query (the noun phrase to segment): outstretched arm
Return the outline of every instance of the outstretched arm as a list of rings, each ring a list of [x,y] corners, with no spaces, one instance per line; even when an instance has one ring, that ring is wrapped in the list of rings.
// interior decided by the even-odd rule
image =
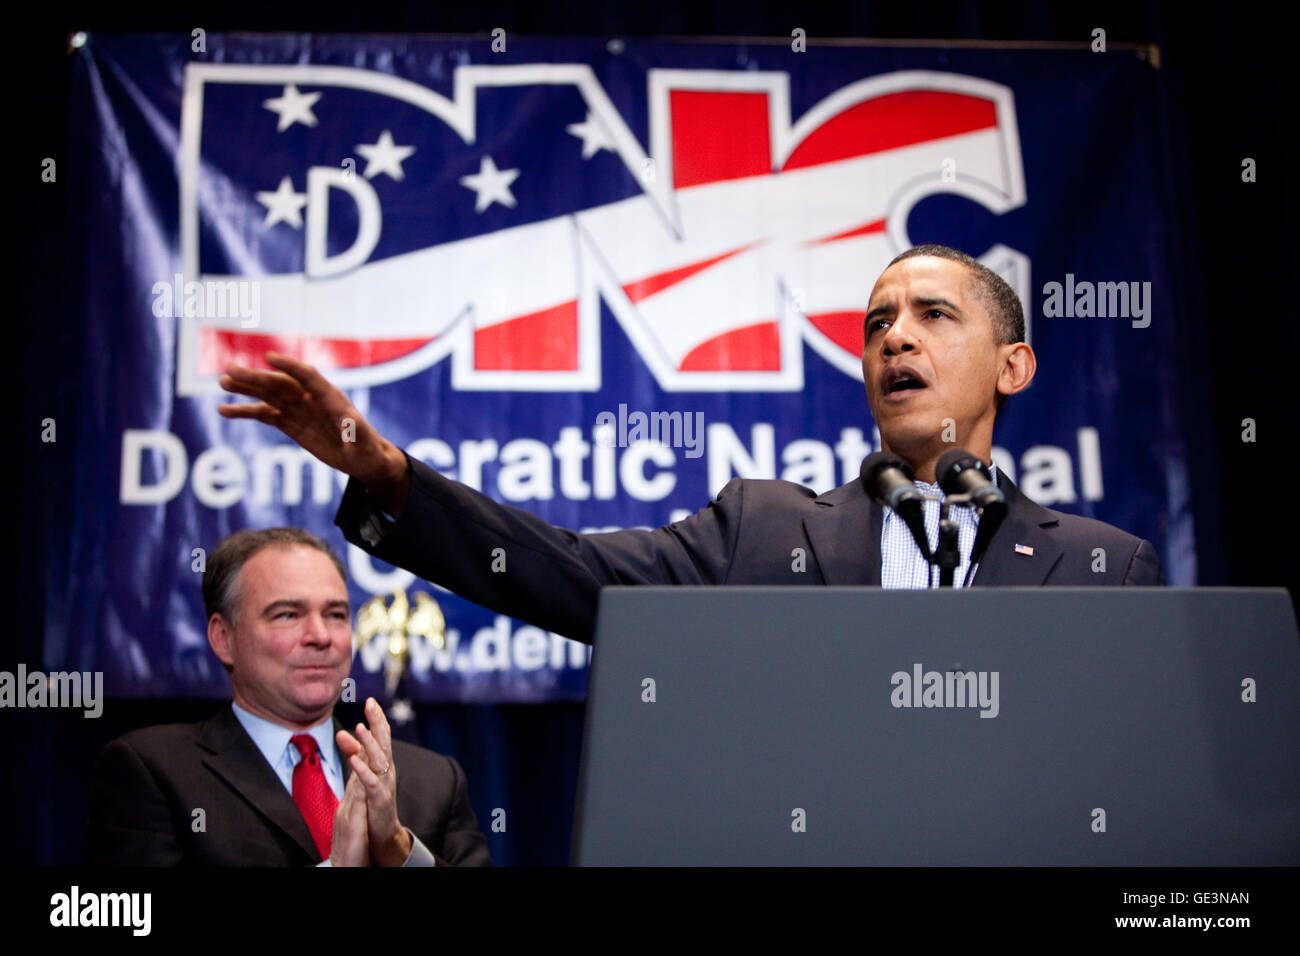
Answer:
[[[603,534],[580,534],[551,525],[523,509],[502,505],[463,484],[448,479],[407,456],[372,427],[340,391],[310,366],[276,353],[267,354],[275,372],[232,367],[221,380],[224,388],[259,399],[258,403],[222,405],[220,411],[227,418],[251,418],[276,427],[323,462],[351,476],[336,521],[350,542],[389,562],[439,584],[483,606],[578,640],[591,642],[598,592],[607,585],[724,584],[737,540],[743,500],[739,479],[731,482],[708,508],[685,520],[654,531],[629,530]],[[382,516],[379,505],[397,520]]]

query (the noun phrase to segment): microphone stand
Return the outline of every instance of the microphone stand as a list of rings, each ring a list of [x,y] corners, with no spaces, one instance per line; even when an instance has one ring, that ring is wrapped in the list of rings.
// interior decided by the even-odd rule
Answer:
[[[956,569],[960,566],[959,523],[949,515],[952,506],[973,508],[977,516],[977,529],[962,587],[970,586],[973,570],[981,560],[991,538],[1006,516],[1006,504],[993,501],[982,507],[975,502],[973,492],[939,496],[926,494],[905,503],[911,509],[905,517],[901,505],[895,511],[909,527],[919,551],[931,568],[938,567],[940,574],[939,588],[953,588]],[[939,529],[936,547],[931,553],[921,529],[921,499],[941,501]],[[927,588],[934,588],[933,570],[927,576]]]
[[[953,586],[954,571],[960,563],[959,540],[959,526],[956,520],[949,517],[950,501],[946,499],[942,502],[937,546],[935,551],[934,562],[940,569],[940,588],[949,588]]]
[[[959,536],[959,523],[954,519],[949,517],[951,505],[974,507],[970,494],[947,495],[942,499],[938,541],[932,561],[940,569],[940,588],[953,588],[955,572],[960,563]]]

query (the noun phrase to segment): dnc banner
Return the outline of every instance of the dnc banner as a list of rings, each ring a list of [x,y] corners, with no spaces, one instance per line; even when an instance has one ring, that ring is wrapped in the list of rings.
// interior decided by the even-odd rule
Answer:
[[[1006,278],[1022,299],[1040,368],[1031,389],[1006,404],[996,437],[995,461],[1041,504],[1105,520],[1154,541],[1172,584],[1196,583],[1195,536],[1176,401],[1165,138],[1158,71],[1135,51],[956,50],[778,43],[215,35],[91,37],[75,54],[72,113],[79,304],[70,320],[84,325],[86,404],[78,424],[79,489],[51,583],[45,665],[56,670],[102,670],[110,696],[226,695],[225,676],[207,647],[199,581],[205,555],[233,529],[305,525],[346,553],[354,609],[379,596],[358,618],[358,633],[401,631],[414,700],[519,701],[583,698],[588,648],[485,610],[345,545],[333,522],[344,480],[264,425],[220,418],[218,376],[229,362],[260,365],[269,348],[315,363],[386,436],[446,475],[570,529],[654,527],[696,511],[733,476],[784,478],[824,491],[856,478],[862,458],[878,447],[861,377],[862,319],[873,282],[894,254],[923,241],[962,247]],[[360,694],[378,692],[389,645],[374,639],[356,655]]]

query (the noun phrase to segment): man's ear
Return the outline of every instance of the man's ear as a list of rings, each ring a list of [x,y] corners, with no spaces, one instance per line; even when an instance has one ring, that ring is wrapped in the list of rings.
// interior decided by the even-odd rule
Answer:
[[[207,635],[210,646],[217,657],[228,670],[233,667],[233,634],[227,622],[220,613],[213,613],[208,620]]]
[[[1001,360],[996,388],[1001,396],[1011,396],[1027,388],[1036,373],[1036,357],[1032,349],[1027,343],[1019,342],[1008,345],[1000,346]]]

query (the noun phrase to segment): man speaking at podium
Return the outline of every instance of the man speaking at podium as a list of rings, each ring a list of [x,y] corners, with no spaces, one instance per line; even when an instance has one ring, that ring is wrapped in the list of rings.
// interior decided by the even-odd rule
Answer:
[[[555,527],[528,512],[502,505],[414,460],[374,431],[345,396],[310,366],[274,352],[267,357],[275,372],[231,366],[220,382],[226,390],[257,398],[256,403],[222,405],[222,415],[273,424],[317,458],[351,476],[336,520],[348,540],[381,559],[437,583],[483,606],[575,639],[591,642],[599,590],[605,585],[859,585],[905,588],[930,587],[933,574],[919,542],[934,550],[939,532],[939,502],[927,499],[911,526],[857,480],[821,495],[789,481],[734,478],[697,514],[660,529],[581,534]],[[1028,387],[1037,369],[1018,297],[1005,281],[966,254],[940,245],[914,247],[895,258],[876,281],[866,310],[862,364],[868,402],[885,451],[910,466],[918,490],[938,496],[936,468],[944,454],[963,448],[986,466],[991,460],[994,421],[1004,401]],[[979,523],[972,508],[954,507],[960,559],[953,582],[1008,586],[1163,585],[1161,565],[1152,544],[1104,523],[1043,508],[1026,498],[1006,476],[988,471],[1005,500],[1005,516],[970,576],[969,559]],[[506,573],[494,572],[496,549],[505,549]],[[356,424],[345,442],[345,418]]]

